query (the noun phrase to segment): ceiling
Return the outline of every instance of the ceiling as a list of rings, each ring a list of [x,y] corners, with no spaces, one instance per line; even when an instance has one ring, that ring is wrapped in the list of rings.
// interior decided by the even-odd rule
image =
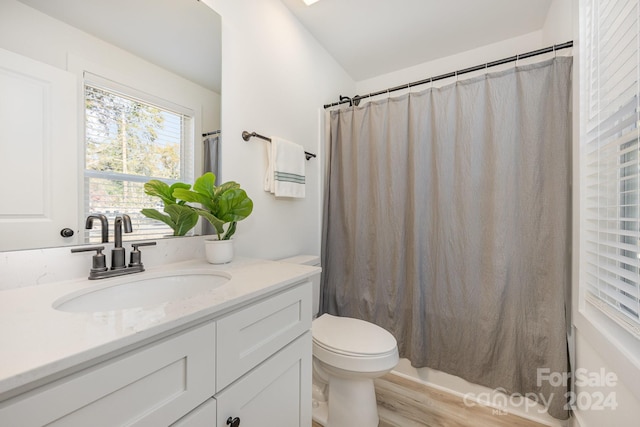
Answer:
[[[321,0],[307,7],[302,0],[281,0],[285,5],[351,76],[354,80],[359,81],[461,52],[542,29],[552,0]]]

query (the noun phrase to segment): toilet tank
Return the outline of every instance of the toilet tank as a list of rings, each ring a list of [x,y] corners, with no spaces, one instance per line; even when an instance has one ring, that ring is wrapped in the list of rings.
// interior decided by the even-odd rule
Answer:
[[[315,318],[319,312],[320,286],[320,272],[310,277],[312,284],[313,293],[312,308],[313,317]],[[299,255],[296,256],[279,260],[279,261],[284,262],[307,265],[316,266],[320,266],[320,257],[313,255]]]

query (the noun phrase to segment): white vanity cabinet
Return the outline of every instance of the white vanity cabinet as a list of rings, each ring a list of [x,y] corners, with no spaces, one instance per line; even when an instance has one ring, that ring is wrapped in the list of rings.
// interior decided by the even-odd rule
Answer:
[[[0,426],[81,426],[104,427],[124,426],[227,427],[227,421],[239,418],[239,427],[311,426],[311,283],[306,281],[292,287],[216,316],[194,321],[193,326],[163,337],[156,341],[24,393],[0,403]]]

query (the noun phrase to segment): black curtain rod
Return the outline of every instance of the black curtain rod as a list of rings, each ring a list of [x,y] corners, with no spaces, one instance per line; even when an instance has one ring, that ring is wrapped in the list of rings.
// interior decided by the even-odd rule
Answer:
[[[270,142],[272,141],[271,138],[266,137],[255,132],[251,132],[243,131],[242,133],[242,137],[244,141],[248,141],[252,137],[256,137],[264,140]],[[304,153],[305,153],[306,160],[309,160],[316,157],[316,155],[305,151]]]
[[[218,134],[222,131],[219,130],[215,130],[217,131],[213,131],[205,133],[202,134],[202,137],[204,137],[212,135]]]
[[[444,74],[409,83],[397,86],[365,95],[356,95],[352,98],[344,96],[340,96],[340,101],[335,103],[323,105],[325,109],[347,103],[351,106],[354,104],[357,106],[360,100],[404,89],[409,89],[412,87],[437,81],[488,68],[543,54],[548,53],[567,48],[573,47],[573,41],[569,41],[564,43],[559,44],[517,55],[491,62]]]

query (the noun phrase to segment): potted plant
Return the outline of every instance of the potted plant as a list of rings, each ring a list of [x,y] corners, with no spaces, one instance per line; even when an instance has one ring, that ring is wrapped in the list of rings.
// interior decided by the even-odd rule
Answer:
[[[146,194],[152,196],[159,197],[164,204],[164,211],[166,215],[155,209],[142,209],[141,213],[149,218],[161,221],[172,228],[174,236],[183,236],[195,226],[199,218],[198,214],[193,207],[186,205],[186,201],[176,199],[173,194],[176,189],[188,190],[192,185],[178,182],[170,186],[162,181],[156,180],[151,180],[143,185]]]
[[[180,187],[174,189],[172,195],[175,199],[179,199],[191,203],[199,203],[201,207],[192,207],[196,213],[210,222],[216,230],[217,239],[206,240],[207,261],[217,264],[229,262],[233,257],[233,242],[231,238],[235,233],[238,222],[248,217],[253,209],[253,203],[244,190],[240,188],[240,184],[231,181],[215,186],[215,174],[208,172],[196,179],[192,189]]]

